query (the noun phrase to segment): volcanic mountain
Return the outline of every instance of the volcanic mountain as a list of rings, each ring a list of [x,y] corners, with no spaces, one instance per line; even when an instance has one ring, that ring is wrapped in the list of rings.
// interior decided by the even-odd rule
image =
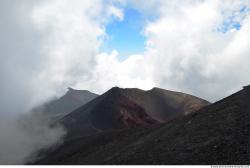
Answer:
[[[222,100],[201,109],[194,113],[174,119],[167,123],[161,124],[155,124],[148,127],[141,127],[130,129],[126,129],[114,131],[104,132],[88,137],[83,136],[66,141],[54,151],[50,151],[43,159],[39,160],[36,164],[124,164],[179,164],[183,164],[190,165],[195,164],[222,165],[229,164],[238,165],[236,164],[246,165],[250,164],[250,107],[250,85],[242,90]],[[113,94],[114,90],[117,92],[128,92],[128,90],[123,90],[116,88],[99,97],[98,100],[92,101],[88,106],[99,103],[107,104],[107,97]],[[98,110],[102,110],[102,112],[106,114],[105,108],[111,107],[107,105],[94,111],[97,116],[91,116],[94,118],[98,116]],[[137,90],[129,90],[133,92],[142,92]],[[170,92],[164,90],[163,95]],[[174,108],[173,104],[165,103]],[[119,98],[119,94],[112,100]],[[152,113],[145,110],[148,115]],[[154,90],[143,94],[148,94]],[[168,113],[167,107],[165,112]],[[162,90],[157,89],[157,92]],[[158,119],[155,116],[154,120]]]
[[[179,116],[186,115],[195,111],[209,104],[209,102],[199,98],[183,93],[170,91],[158,88],[154,88],[148,91],[141,90],[136,88],[124,89],[115,87],[74,111],[63,117],[60,122],[67,130],[69,139],[70,138],[76,137],[84,135],[88,135],[106,130],[110,130],[135,127],[148,126],[157,123],[162,123],[167,122]]]
[[[66,115],[92,100],[98,96],[97,94],[90,92],[86,90],[77,90],[70,88],[68,88],[68,90],[66,93],[66,94],[59,98],[57,98],[40,106],[33,110],[36,111],[42,111],[50,120],[55,121],[59,120],[60,119]]]

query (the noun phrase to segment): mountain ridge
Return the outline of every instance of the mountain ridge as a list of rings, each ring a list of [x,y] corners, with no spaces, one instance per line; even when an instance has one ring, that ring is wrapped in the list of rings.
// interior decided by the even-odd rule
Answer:
[[[137,127],[150,125],[156,123],[163,123],[181,115],[187,115],[187,113],[191,113],[211,103],[204,100],[184,93],[164,90],[165,89],[153,89],[146,91],[136,88],[125,88],[113,87],[106,92],[70,113],[61,118],[60,122],[68,131],[68,137],[72,138],[76,135],[82,134],[89,135],[102,131],[125,128],[126,127]]]
[[[46,157],[35,163],[38,164],[89,164],[98,165],[102,164],[115,165],[135,165],[154,164],[158,165],[162,164],[173,165],[234,165],[238,164],[242,165],[246,165],[250,164],[250,126],[249,122],[250,118],[250,87],[248,86],[243,89],[221,100],[203,108],[196,112],[188,115],[173,119],[167,123],[161,124],[156,124],[149,127],[140,127],[132,129],[126,129],[115,131],[104,132],[88,137],[79,137],[71,141],[67,141],[61,146],[54,151],[49,152]]]

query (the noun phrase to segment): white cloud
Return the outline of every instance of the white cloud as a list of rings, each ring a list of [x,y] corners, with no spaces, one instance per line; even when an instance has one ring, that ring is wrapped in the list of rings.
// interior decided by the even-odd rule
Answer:
[[[0,126],[0,165],[7,164],[24,164],[28,162],[35,161],[32,159],[37,159],[37,154],[36,152],[42,149],[52,147],[50,146],[57,145],[62,143],[62,138],[66,132],[63,127],[59,126],[51,127],[45,117],[42,113],[35,113],[31,114],[26,114],[20,117],[16,120],[5,121],[1,121]]]
[[[48,1],[35,2],[31,1],[32,5],[22,9],[22,20],[18,20],[19,23],[31,25],[31,35],[38,34],[36,49],[30,62],[24,62],[19,69],[21,73],[27,63],[37,68],[31,76],[27,71],[22,72],[30,75],[26,80],[29,85],[30,99],[26,100],[32,105],[65,90],[69,85],[102,93],[114,85],[125,87],[138,87],[148,89],[154,86],[158,86],[168,89],[185,91],[212,100],[216,100],[227,95],[231,92],[240,89],[241,85],[249,83],[249,76],[241,76],[248,71],[247,66],[241,66],[244,70],[232,66],[243,64],[248,61],[247,55],[249,51],[247,47],[249,29],[247,29],[249,12],[238,12],[245,7],[249,8],[249,0],[232,1],[201,0],[173,1],[151,0],[146,2],[125,0],[113,1],[104,1],[100,0],[86,1],[76,0],[70,1],[62,0]],[[144,29],[146,40],[145,52],[140,55],[134,55],[123,61],[117,59],[117,53],[100,53],[99,48],[106,36],[105,26],[114,19],[123,20],[123,6],[130,5],[148,15],[154,13],[157,18],[148,22]],[[237,30],[233,27],[228,26],[229,30],[224,33],[220,31],[227,21],[230,25],[230,18],[242,25],[241,29]],[[20,58],[28,58],[27,54],[23,54]],[[113,4],[120,3],[119,8]],[[234,81],[230,76],[234,73]],[[23,48],[29,49],[28,45]]]
[[[111,53],[111,55],[105,54],[96,57],[98,63],[93,72],[95,81],[92,85],[94,89],[104,91],[108,88],[117,85],[123,87],[137,87],[146,89],[157,86],[172,90],[177,90],[187,92],[204,98],[213,101],[217,100],[240,89],[244,85],[248,84],[250,80],[249,76],[247,75],[250,70],[247,65],[249,58],[247,57],[249,50],[247,46],[250,32],[248,28],[249,22],[248,23],[249,12],[239,12],[243,7],[250,8],[250,1],[225,1],[207,0],[203,1],[193,0],[187,1],[150,1],[140,6],[140,2],[136,3],[131,1],[126,1],[142,11],[152,10],[150,4],[154,6],[154,11],[159,14],[157,19],[148,23],[145,28],[144,32],[147,39],[145,49],[145,53],[139,56],[131,56],[126,60],[121,62],[117,60],[117,54]],[[226,22],[232,18],[242,26],[240,30],[236,30],[232,25],[225,25]],[[230,30],[225,31],[221,31],[222,27]]]
[[[83,0],[66,1],[58,0],[56,1],[44,1],[35,8],[34,8],[32,16],[35,24],[39,30],[46,33],[46,38],[43,46],[44,58],[46,62],[42,71],[33,81],[35,87],[43,81],[47,81],[44,86],[40,88],[40,93],[45,93],[44,91],[47,90],[51,92],[50,94],[46,93],[48,95],[53,95],[59,89],[66,89],[68,85],[73,85],[77,83],[81,83],[83,87],[90,88],[89,81],[93,75],[93,70],[97,64],[96,59],[97,52],[102,40],[105,36],[105,29],[104,25],[108,23],[114,17],[121,20],[123,19],[123,14],[122,10],[112,5],[112,3],[106,5],[102,0],[81,1]]]
[[[159,52],[155,69],[155,82],[163,88],[182,90],[205,98],[209,100],[217,100],[234,91],[240,90],[241,86],[250,82],[250,77],[245,73],[250,71],[244,64],[249,61],[248,55],[249,51],[247,44],[250,38],[250,32],[248,28],[249,24],[248,19],[241,14],[240,20],[245,20],[241,23],[242,27],[239,31],[223,33],[216,31],[228,17],[232,17],[232,13],[228,9],[236,11],[243,6],[250,6],[249,1],[241,1],[241,3],[235,3],[235,1],[222,1],[209,0],[205,1],[192,1],[178,2],[166,1],[166,4],[160,7],[161,13],[161,17],[154,22],[149,23],[145,30],[147,38],[151,46]],[[243,66],[246,69],[239,68]],[[250,15],[246,13],[243,15]]]
[[[140,55],[132,56],[122,62],[117,59],[117,53],[113,52],[110,55],[106,53],[96,56],[97,63],[93,71],[93,76],[89,81],[92,87],[90,89],[102,92],[115,85],[123,87],[138,87],[144,89],[148,89],[154,86],[162,87],[166,89],[184,91],[201,97],[211,101],[218,100],[238,90],[244,85],[250,83],[250,77],[247,75],[250,70],[247,65],[249,50],[247,46],[250,32],[248,26],[249,11],[239,12],[242,8],[249,8],[250,4],[248,0],[236,1],[225,1],[207,0],[203,1],[193,0],[187,1],[150,1],[140,6],[137,2],[127,1],[127,3],[142,11],[152,10],[150,4],[154,6],[154,12],[160,14],[156,20],[149,21],[144,30],[145,35],[147,39],[145,48],[145,52]],[[226,21],[232,19],[241,24],[241,29],[237,30]],[[221,31],[222,27],[229,30]],[[80,81],[77,86],[82,86]]]
[[[55,144],[61,141],[65,131],[60,127],[51,128],[50,123],[45,121],[43,116],[28,114],[24,117],[20,117],[20,114],[26,114],[29,109],[37,104],[63,92],[69,86],[78,83],[82,83],[81,88],[91,89],[89,81],[93,76],[92,72],[97,62],[95,58],[97,54],[97,50],[105,35],[105,31],[104,26],[112,19],[116,18],[121,19],[122,13],[111,4],[100,0],[74,0],[70,1],[62,0],[57,0],[53,1],[47,0],[38,2],[33,0],[20,1],[16,0],[10,1],[4,0],[0,2],[0,16],[1,22],[0,33],[1,37],[0,44],[0,55],[1,59],[0,66],[0,74],[1,80],[0,87],[1,91],[0,100],[0,164],[22,164],[31,159],[30,157],[38,150]],[[16,122],[17,119],[24,122]]]
[[[97,92],[102,92],[115,86],[126,87],[136,87],[144,89],[151,89],[152,86],[154,86],[154,82],[151,80],[153,79],[152,74],[152,68],[150,64],[146,64],[144,55],[133,55],[121,62],[119,61],[118,56],[118,52],[114,50],[113,52],[109,54],[105,53],[102,53],[96,56],[97,64],[95,68],[93,71],[94,76],[93,76],[92,80],[89,81],[92,87],[92,90],[95,90]],[[79,88],[82,85],[80,84]]]
[[[116,17],[121,21],[123,20],[124,16],[123,10],[118,8],[114,6],[110,6],[108,10],[110,13],[110,15],[114,15]]]

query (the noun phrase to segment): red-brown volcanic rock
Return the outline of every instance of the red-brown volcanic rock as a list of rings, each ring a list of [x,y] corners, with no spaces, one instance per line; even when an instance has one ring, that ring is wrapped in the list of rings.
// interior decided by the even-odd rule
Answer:
[[[193,112],[209,104],[210,103],[197,97],[182,93],[164,90],[165,89],[154,88],[148,91],[133,88],[129,89],[123,89],[115,87],[83,106],[72,112],[59,121],[68,129],[68,137],[73,137],[81,135],[87,135],[106,130],[146,126],[156,123],[163,123],[173,119],[179,116],[185,115]]]

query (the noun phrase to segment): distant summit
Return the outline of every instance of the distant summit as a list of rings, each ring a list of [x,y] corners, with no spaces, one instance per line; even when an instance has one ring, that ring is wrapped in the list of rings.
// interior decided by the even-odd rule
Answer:
[[[68,87],[68,91],[74,91],[74,89],[70,87]]]
[[[89,91],[85,90],[77,90],[70,87],[69,87],[67,92],[66,93],[66,94],[59,98],[53,100],[42,105],[42,110],[51,120],[55,121],[60,119],[66,115],[73,111],[92,100],[98,96],[98,95]]]

